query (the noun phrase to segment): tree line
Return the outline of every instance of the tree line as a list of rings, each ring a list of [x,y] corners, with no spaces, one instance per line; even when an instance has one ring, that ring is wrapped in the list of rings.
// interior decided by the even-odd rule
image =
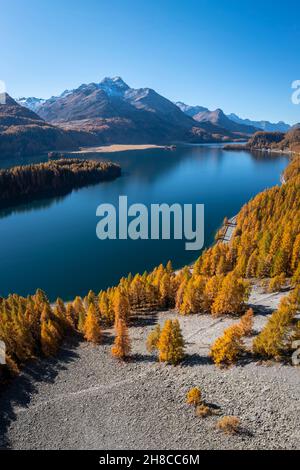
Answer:
[[[233,271],[238,277],[253,278],[271,278],[282,275],[289,277],[297,275],[300,279],[299,265],[300,257],[300,157],[295,157],[287,168],[284,174],[286,183],[266,190],[254,197],[251,201],[244,205],[237,217],[237,225],[233,239],[230,244],[218,243],[204,252],[195,265],[196,272],[203,275],[212,276],[227,273]]]

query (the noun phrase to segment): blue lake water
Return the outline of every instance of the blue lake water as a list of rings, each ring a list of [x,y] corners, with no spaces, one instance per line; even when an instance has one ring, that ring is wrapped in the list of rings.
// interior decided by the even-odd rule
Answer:
[[[77,190],[64,197],[41,200],[0,212],[0,297],[15,292],[22,295],[32,293],[39,287],[45,290],[52,301],[58,296],[68,300],[77,295],[85,295],[90,288],[97,292],[101,289],[116,284],[122,275],[150,270],[161,262],[166,263],[170,258],[175,268],[190,263],[199,256],[199,252],[185,251],[185,240],[112,240],[100,241],[96,236],[96,207],[102,203],[118,204],[119,195],[128,195],[128,203],[142,203],[149,207],[151,203],[201,203],[205,204],[205,247],[213,242],[215,233],[225,216],[234,216],[245,202],[263,189],[280,183],[280,175],[289,160],[285,157],[239,151],[223,151],[220,145],[178,147],[174,152],[161,149],[121,152],[101,157],[121,164],[124,176],[112,182],[107,182]],[[19,160],[15,159],[0,160],[0,167],[7,167],[32,161],[41,161],[41,158]]]

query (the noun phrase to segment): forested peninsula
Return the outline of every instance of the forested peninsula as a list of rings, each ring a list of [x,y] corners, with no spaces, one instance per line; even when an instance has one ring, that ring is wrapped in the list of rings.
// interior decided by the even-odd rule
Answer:
[[[34,164],[23,166],[18,166],[8,169],[0,170],[0,207],[3,208],[45,197],[50,197],[64,195],[74,189],[104,181],[113,180],[121,175],[121,169],[119,165],[113,163],[93,160],[71,159],[59,159],[61,160],[51,161],[44,163]]]

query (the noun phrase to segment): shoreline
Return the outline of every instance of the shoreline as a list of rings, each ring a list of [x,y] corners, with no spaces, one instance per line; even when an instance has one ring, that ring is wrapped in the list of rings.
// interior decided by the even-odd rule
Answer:
[[[68,152],[72,155],[80,154],[79,155],[85,154],[104,153],[111,153],[129,151],[140,150],[161,149],[165,149],[167,146],[152,144],[113,144],[105,146],[106,145],[94,147],[80,147],[78,151]]]

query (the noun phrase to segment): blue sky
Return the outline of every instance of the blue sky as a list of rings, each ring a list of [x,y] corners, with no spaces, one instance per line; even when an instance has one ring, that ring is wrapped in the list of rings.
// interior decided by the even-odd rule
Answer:
[[[231,112],[254,119],[285,120],[291,123],[300,122],[300,107],[291,103],[291,83],[295,80],[300,80],[300,0],[287,0],[283,2],[267,0],[100,0],[53,0],[49,1],[31,0],[1,0],[1,26],[0,30],[1,52],[0,80],[5,80],[10,95],[47,97],[61,93],[64,89],[77,87],[80,83],[98,82],[105,76],[119,75],[132,87],[150,87],[172,100],[181,100],[190,104],[199,104],[213,109],[220,107],[227,113]]]

